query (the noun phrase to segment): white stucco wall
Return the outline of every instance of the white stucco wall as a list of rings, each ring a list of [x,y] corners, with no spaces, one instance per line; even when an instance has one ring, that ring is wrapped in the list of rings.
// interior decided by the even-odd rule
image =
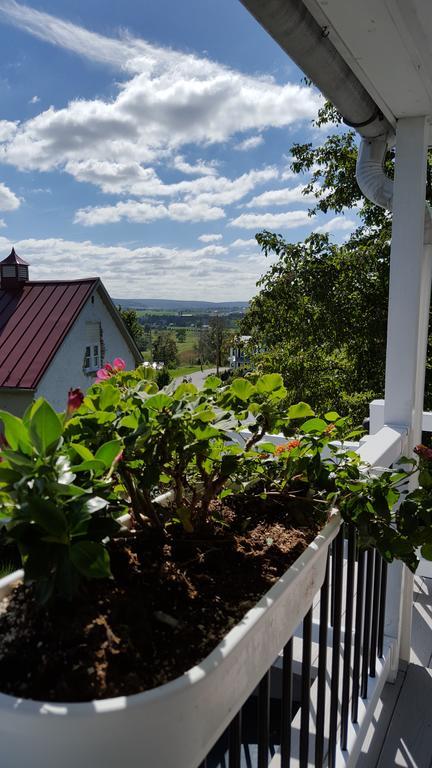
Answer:
[[[93,383],[95,374],[91,375],[83,372],[83,364],[85,349],[90,342],[87,336],[88,330],[86,323],[100,322],[105,346],[104,362],[110,362],[116,357],[121,357],[125,361],[127,370],[135,368],[135,362],[132,352],[97,291],[94,294],[94,303],[89,298],[40,382],[34,397],[44,396],[57,411],[65,410],[68,390],[72,387],[79,387],[84,391]]]

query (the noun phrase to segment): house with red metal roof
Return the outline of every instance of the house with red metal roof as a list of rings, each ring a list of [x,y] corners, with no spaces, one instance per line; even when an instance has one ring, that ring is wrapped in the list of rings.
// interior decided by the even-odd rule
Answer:
[[[36,397],[45,396],[58,411],[65,410],[68,388],[79,387],[84,391],[93,381],[97,371],[105,362],[117,357],[124,358],[127,369],[135,368],[142,360],[140,353],[101,281],[98,277],[63,281],[33,281],[29,279],[29,265],[13,250],[0,264],[0,409],[8,410],[18,415],[23,413],[28,404]]]

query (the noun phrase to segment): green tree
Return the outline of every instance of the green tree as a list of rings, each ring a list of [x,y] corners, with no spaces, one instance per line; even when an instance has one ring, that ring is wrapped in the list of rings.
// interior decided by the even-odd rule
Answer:
[[[178,343],[182,343],[186,341],[186,329],[184,328],[178,328],[176,331],[176,336]]]
[[[143,351],[146,347],[146,342],[144,330],[140,322],[139,317],[136,311],[132,309],[127,309],[123,310],[119,305],[119,312],[122,319],[140,351]]]
[[[198,358],[203,362],[209,362],[216,365],[217,373],[224,362],[227,354],[228,331],[226,327],[224,318],[218,315],[209,318],[209,324],[208,328],[203,328],[199,336],[197,348]]]
[[[154,362],[163,362],[166,367],[175,367],[178,363],[178,354],[177,345],[174,336],[168,332],[161,331],[156,334],[152,344],[152,354]]]
[[[295,144],[291,149],[291,169],[296,173],[309,173],[304,193],[314,193],[316,201],[309,212],[340,212],[356,207],[362,223],[343,246],[333,244],[328,235],[311,234],[303,243],[288,243],[278,234],[263,232],[255,237],[266,255],[275,254],[278,259],[258,283],[259,290],[242,322],[242,332],[252,335],[254,344],[266,350],[253,361],[265,371],[281,371],[291,400],[307,400],[320,412],[334,406],[358,422],[368,415],[368,402],[374,397],[383,397],[384,384],[391,222],[390,214],[365,199],[356,182],[357,139],[353,131],[341,132],[341,116],[327,103],[318,113],[316,125],[334,125],[336,129],[321,145]],[[430,378],[432,356],[429,352],[426,395],[426,406],[432,405]],[[426,193],[429,201],[432,197],[431,156],[429,156]],[[388,175],[393,175],[393,152],[388,152],[385,165]]]

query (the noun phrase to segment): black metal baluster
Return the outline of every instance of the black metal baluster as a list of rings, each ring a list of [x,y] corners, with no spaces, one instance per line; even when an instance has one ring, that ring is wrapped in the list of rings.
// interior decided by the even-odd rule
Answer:
[[[364,580],[365,562],[365,550],[359,550],[357,564],[357,582],[355,630],[353,670],[352,710],[351,718],[353,723],[357,723],[358,719],[358,705],[360,689],[360,667],[363,621]]]
[[[353,617],[354,587],[355,558],[356,536],[354,526],[350,524],[348,535],[347,573],[346,590],[346,598],[344,646],[343,675],[342,697],[341,710],[341,732],[340,741],[341,749],[346,750],[347,746],[349,707],[351,664],[352,631]]]
[[[377,653],[379,658],[383,658],[384,629],[385,621],[386,598],[387,584],[387,572],[388,566],[386,561],[382,559],[381,581],[379,618],[378,633],[378,648]]]
[[[329,554],[328,552],[325,579],[320,594],[319,645],[318,670],[317,704],[316,725],[315,754],[315,768],[322,768],[324,756],[324,733],[325,711],[326,677],[327,653],[327,633],[328,617],[329,595]],[[282,763],[281,768],[286,768]]]
[[[337,729],[338,713],[339,685],[340,651],[341,625],[342,594],[343,580],[343,559],[344,531],[343,524],[335,540],[334,552],[335,556],[334,606],[331,680],[330,718],[329,731],[329,743],[328,762],[329,768],[334,768],[336,756]]]
[[[302,664],[301,693],[301,716],[300,739],[300,768],[307,768],[308,764],[309,740],[310,691],[311,660],[312,624],[312,617],[313,609],[311,606],[303,621]]]
[[[335,550],[336,542],[337,541],[333,540],[331,546],[331,572],[330,595],[330,624],[333,628],[334,620],[334,599],[335,577]]]
[[[233,719],[229,727],[229,768],[240,768],[241,764],[241,709],[238,714]]]
[[[281,720],[281,768],[290,768],[291,746],[291,731],[292,709],[292,668],[293,642],[291,638],[284,648],[283,653],[282,683]]]
[[[258,757],[257,768],[268,768],[269,746],[269,728],[270,706],[270,697],[269,693],[270,681],[270,670],[264,676],[259,684],[258,691]]]
[[[375,678],[376,672],[377,642],[378,638],[379,607],[381,587],[381,558],[378,550],[375,550],[374,570],[373,593],[372,618],[371,632],[370,653],[369,666],[370,664],[370,676]]]
[[[361,697],[366,700],[368,691],[368,667],[370,640],[371,618],[371,606],[373,582],[374,562],[374,549],[369,549],[367,553],[367,561],[366,576],[364,621],[363,634],[362,657],[361,686]]]

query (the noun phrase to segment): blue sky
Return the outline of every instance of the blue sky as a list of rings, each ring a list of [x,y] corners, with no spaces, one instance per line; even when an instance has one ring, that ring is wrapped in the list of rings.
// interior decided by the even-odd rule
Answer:
[[[112,4],[95,0],[39,0],[27,6],[11,0],[0,0],[0,96],[2,107],[0,123],[0,254],[6,256],[11,245],[31,263],[33,279],[80,277],[99,274],[113,297],[244,300],[253,296],[256,281],[268,265],[254,241],[254,234],[264,228],[280,232],[293,242],[304,238],[310,231],[323,228],[341,241],[353,226],[353,215],[308,217],[308,201],[301,193],[305,179],[293,176],[289,169],[289,148],[293,142],[323,139],[310,123],[320,102],[319,94],[301,83],[302,74],[246,11],[238,0],[158,0],[123,0]]]

